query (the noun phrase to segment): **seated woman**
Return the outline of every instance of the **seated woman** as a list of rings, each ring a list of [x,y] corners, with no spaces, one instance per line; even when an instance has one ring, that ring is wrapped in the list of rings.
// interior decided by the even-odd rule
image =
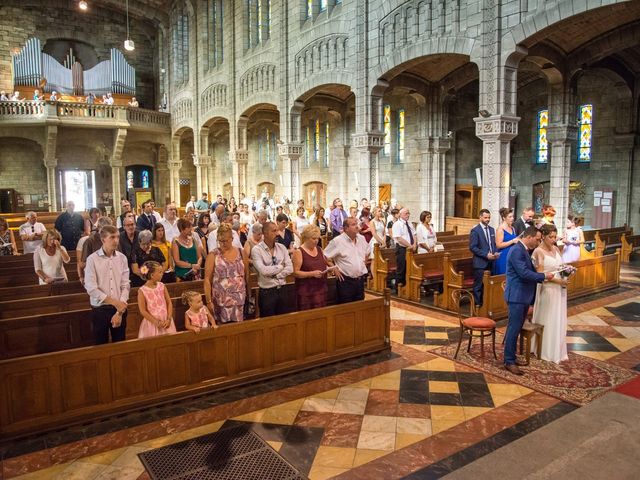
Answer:
[[[290,253],[294,250],[294,235],[292,231],[288,228],[288,224],[289,220],[286,214],[280,214],[276,216],[277,233],[276,238],[276,242],[280,243],[285,246]]]
[[[89,210],[88,216],[85,220],[85,234],[88,235],[98,230],[97,222],[101,215],[101,211],[97,208],[94,207]]]
[[[59,282],[67,282],[68,278],[64,267],[64,263],[69,263],[70,258],[65,247],[60,244],[61,238],[60,234],[53,228],[44,232],[42,239],[42,245],[38,247],[34,253],[34,269],[39,278],[39,285],[47,284]]]
[[[207,306],[212,313],[216,323],[220,324],[244,321],[243,313],[246,297],[248,293],[248,262],[242,249],[234,247],[231,226],[223,222],[218,228],[217,233],[218,247],[208,254],[205,266],[204,289]]]
[[[19,254],[18,251],[13,231],[9,229],[8,223],[5,218],[0,217],[0,256],[17,255]]]
[[[301,231],[301,247],[292,253],[293,272],[296,279],[295,286],[298,310],[305,310],[327,306],[327,297],[328,291],[326,278],[328,269],[332,266],[331,262],[325,257],[322,249],[318,244],[320,237],[320,229],[314,225],[308,225]]]
[[[146,262],[156,262],[162,267],[165,265],[165,258],[161,250],[152,244],[152,232],[148,230],[142,230],[138,236],[138,243],[135,247],[136,256],[136,262],[138,267],[142,267]],[[146,280],[142,274],[141,275],[142,284],[137,280],[130,286],[134,287],[141,286]]]
[[[177,224],[180,234],[173,241],[171,249],[177,278],[183,281],[190,281],[200,279],[200,272],[202,261],[202,245],[193,240],[193,226],[186,218],[179,218]]]

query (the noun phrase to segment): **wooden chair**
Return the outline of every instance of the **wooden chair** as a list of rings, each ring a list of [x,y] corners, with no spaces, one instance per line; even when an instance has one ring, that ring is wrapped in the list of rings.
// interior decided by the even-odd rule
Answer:
[[[497,361],[495,346],[496,324],[494,320],[484,317],[475,316],[475,303],[472,293],[463,289],[454,289],[451,295],[453,302],[457,307],[460,329],[460,335],[457,348],[453,359],[457,357],[465,332],[469,333],[469,339],[467,352],[470,352],[472,339],[474,335],[480,338],[481,354],[481,360],[484,360],[484,337],[492,336],[492,348],[494,357]],[[467,304],[469,315],[465,316],[462,312]]]

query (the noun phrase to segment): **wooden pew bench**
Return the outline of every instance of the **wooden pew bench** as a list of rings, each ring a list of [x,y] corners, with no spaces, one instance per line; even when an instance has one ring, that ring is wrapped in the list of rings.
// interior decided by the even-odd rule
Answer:
[[[464,258],[469,256],[468,246],[463,248],[456,250],[455,249],[428,253],[415,254],[409,251],[407,253],[407,286],[404,290],[404,294],[403,298],[413,301],[420,302],[421,286],[432,284],[441,284],[444,279],[444,264],[445,254],[449,254],[450,259]]]
[[[87,292],[78,280],[65,283],[58,283],[47,285],[43,285],[33,284],[35,285],[7,287],[0,288],[0,302],[23,299],[32,299],[40,297],[55,296]]]
[[[445,251],[443,267],[444,274],[442,294],[434,293],[434,303],[437,307],[452,311],[456,311],[451,296],[452,289],[471,289],[473,286],[473,275],[472,258],[468,252],[465,257],[453,258],[451,253]]]
[[[631,261],[631,255],[636,252],[640,251],[640,235],[629,235],[623,234],[621,237],[621,261],[627,263]]]
[[[605,232],[597,231],[595,234],[595,255],[600,256],[604,255],[607,249],[622,248],[622,235],[633,235],[633,229],[627,229],[625,230],[621,230],[614,232]]]
[[[369,283],[369,288],[381,294],[387,286],[387,280],[389,275],[395,274],[396,270],[396,259],[395,248],[381,248],[377,243],[374,247],[374,251],[373,260],[371,264],[371,268],[372,278]]]
[[[583,230],[584,241],[588,250],[592,250],[595,249],[596,235],[598,233],[604,233],[602,234],[610,233],[623,232],[628,229],[626,224],[619,227],[614,227],[602,229]]]
[[[267,379],[276,376],[388,349],[390,332],[390,300],[387,292],[384,298],[368,298],[362,301],[223,326],[195,334],[188,332],[0,361],[0,435],[7,440],[26,434],[30,435],[83,422],[92,421],[118,413]]]
[[[20,274],[13,271],[7,271],[3,272],[0,267],[0,288],[20,286],[38,285],[39,279],[32,265],[23,269],[19,269]],[[78,281],[77,264],[69,264],[65,264],[65,269],[69,281]]]

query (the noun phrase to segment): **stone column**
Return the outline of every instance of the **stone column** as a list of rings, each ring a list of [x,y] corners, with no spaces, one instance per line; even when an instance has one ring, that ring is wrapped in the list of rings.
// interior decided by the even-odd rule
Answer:
[[[57,184],[56,170],[57,162],[57,158],[53,158],[49,159],[45,159],[44,163],[46,168],[47,174],[47,191],[49,202],[49,211],[54,212],[58,211]]]
[[[421,171],[420,184],[419,201],[421,208],[426,209],[432,213],[433,223],[437,229],[444,230],[445,214],[446,172],[445,157],[451,146],[451,139],[444,137],[426,137],[416,140],[420,157],[420,173]]]
[[[204,155],[192,155],[194,165],[196,168],[196,185],[197,195],[199,199],[202,192],[209,192],[209,169],[211,157]]]
[[[283,169],[282,171],[284,192],[293,203],[300,199],[300,171],[299,160],[303,153],[304,144],[300,143],[294,143],[290,143],[280,144],[278,148],[280,157],[283,163]]]
[[[569,187],[571,172],[571,165],[573,148],[577,139],[577,127],[574,125],[568,125],[553,125],[548,128],[547,135],[551,148],[550,165],[550,190],[549,203],[556,208],[555,224],[558,230],[558,235],[562,235],[564,230],[569,211]]]
[[[110,163],[111,167],[112,187],[113,201],[113,212],[115,218],[121,214],[121,201],[120,203],[121,195],[122,167],[122,163],[114,163],[113,161]]]
[[[232,163],[233,172],[232,173],[232,191],[234,196],[236,196],[241,192],[247,194],[247,176],[248,154],[248,150],[244,149],[239,149],[234,151],[229,151],[229,157]]]
[[[476,136],[483,141],[482,193],[482,206],[490,211],[492,215],[491,224],[496,227],[499,223],[499,209],[508,206],[510,182],[510,141],[517,136],[519,117],[503,115],[495,115],[488,117],[480,117],[474,118],[476,125]]]
[[[167,196],[171,196],[169,189],[169,194],[167,188],[170,184],[168,161],[168,149],[163,145],[159,145],[157,154],[156,169],[157,174],[155,183],[157,187],[157,191],[155,193],[155,200],[160,205],[167,205]]]
[[[359,166],[358,170],[359,198],[366,197],[373,203],[378,203],[379,186],[378,173],[378,152],[383,148],[384,142],[384,134],[381,132],[368,132],[366,133],[353,135],[353,146],[359,151]]]
[[[634,148],[636,137],[633,133],[628,133],[624,134],[614,134],[615,144],[615,148],[620,156],[618,172],[618,180],[617,197],[615,209],[615,214],[614,225],[632,224],[631,219],[631,202],[633,173],[632,164],[634,157]]]
[[[171,159],[168,165],[169,170],[170,182],[170,201],[177,203],[179,203],[180,197],[180,187],[179,183],[180,175],[180,170],[182,166],[182,162],[179,160]]]

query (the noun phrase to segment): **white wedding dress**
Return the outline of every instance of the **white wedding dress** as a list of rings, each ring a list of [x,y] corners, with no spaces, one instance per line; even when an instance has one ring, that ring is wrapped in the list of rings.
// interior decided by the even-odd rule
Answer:
[[[538,285],[534,307],[532,323],[544,325],[541,355],[542,360],[558,363],[568,359],[566,341],[567,323],[567,289],[556,283],[545,282]],[[563,265],[562,255],[557,250],[553,256],[539,248],[540,252],[534,252],[533,258],[542,259],[543,267],[545,273],[557,270]],[[535,339],[531,351],[536,352]],[[556,273],[556,278],[560,277]]]

